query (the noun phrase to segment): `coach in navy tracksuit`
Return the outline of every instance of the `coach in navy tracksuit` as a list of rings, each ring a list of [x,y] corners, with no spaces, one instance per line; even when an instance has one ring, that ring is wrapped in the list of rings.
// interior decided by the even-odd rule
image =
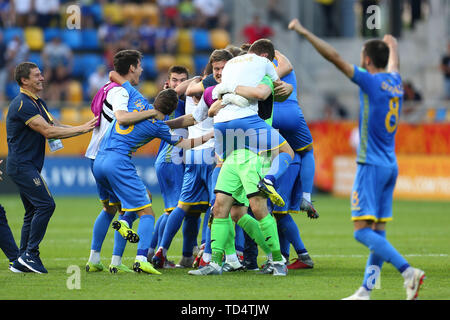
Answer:
[[[6,121],[8,152],[6,172],[18,187],[25,210],[24,222],[21,233],[20,250],[19,257],[10,268],[12,271],[19,272],[26,270],[38,273],[48,273],[39,257],[39,245],[45,235],[48,223],[55,209],[55,202],[44,180],[40,174],[44,163],[46,138],[48,139],[50,150],[55,151],[62,147],[62,143],[59,139],[67,138],[89,132],[94,128],[96,118],[80,126],[73,127],[60,124],[49,112],[44,101],[37,96],[42,91],[44,79],[37,65],[29,62],[23,62],[16,67],[14,76],[20,87],[20,93],[14,98],[10,104]]]

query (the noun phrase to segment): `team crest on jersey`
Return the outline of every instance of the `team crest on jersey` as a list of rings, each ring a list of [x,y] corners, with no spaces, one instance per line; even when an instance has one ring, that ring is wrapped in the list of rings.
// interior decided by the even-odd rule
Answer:
[[[36,187],[42,186],[41,185],[41,179],[39,178],[33,178],[33,181]]]
[[[145,106],[141,100],[142,99],[137,99],[139,100],[136,100],[134,104],[135,104],[135,108],[139,111],[141,111],[145,109]]]

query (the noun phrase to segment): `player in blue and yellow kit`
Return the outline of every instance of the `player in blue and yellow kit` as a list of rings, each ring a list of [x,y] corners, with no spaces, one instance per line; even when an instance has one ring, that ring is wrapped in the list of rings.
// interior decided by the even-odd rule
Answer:
[[[160,243],[165,229],[168,217],[177,205],[180,196],[183,179],[184,169],[185,169],[182,149],[174,146],[162,140],[158,151],[155,166],[157,177],[164,203],[164,212],[156,222],[155,229],[149,253],[149,261],[153,257],[154,251]],[[188,71],[185,67],[179,66],[174,66],[169,69],[167,82],[164,88],[176,89],[177,86],[188,79]],[[170,120],[185,115],[185,100],[180,98],[177,107],[170,115],[166,116],[166,120]],[[186,138],[187,136],[187,129],[178,129],[176,133]]]
[[[289,213],[296,213],[300,210],[306,211],[310,218],[317,218],[318,214],[311,203],[315,165],[312,145],[313,141],[312,136],[304,118],[303,113],[298,103],[296,74],[289,60],[276,50],[273,62],[277,68],[277,72],[283,81],[292,86],[292,92],[285,101],[277,101],[270,97],[258,104],[260,110],[268,103],[273,104],[273,118],[269,121],[273,127],[279,130],[281,135],[287,140],[295,152],[295,157],[286,172],[275,183],[276,190],[285,201],[285,205],[281,207],[273,205],[271,211],[276,217],[280,235],[281,248],[284,256],[288,256],[291,243],[299,257],[288,268],[293,269],[313,267],[313,263],[301,239],[299,229]],[[270,55],[272,48],[268,40],[260,39],[253,44],[253,50],[260,54]],[[257,97],[250,94],[249,88],[242,92],[243,87],[237,87],[236,92],[249,99]],[[249,254],[255,261],[257,254]],[[279,86],[275,91],[279,93]]]
[[[139,148],[155,138],[159,138],[171,144],[183,148],[192,148],[208,139],[204,137],[195,140],[191,139],[186,140],[177,135],[172,135],[168,126],[162,120],[176,109],[178,102],[178,97],[175,91],[170,88],[159,93],[154,104],[154,108],[157,112],[155,119],[143,121],[129,126],[120,126],[115,119],[102,141],[99,152],[94,163],[93,171],[96,179],[106,190],[110,190],[120,200],[122,211],[135,213],[140,217],[140,221],[137,232],[139,239],[136,259],[133,267],[134,271],[160,274],[147,260],[148,251],[154,227],[154,215],[151,205],[151,201],[144,184],[138,175],[136,169],[131,161],[131,155]],[[127,82],[121,81],[122,86],[129,92],[129,111],[133,108],[137,111],[147,110],[153,108],[141,94]],[[113,222],[113,227],[126,237],[128,232],[133,232],[126,227],[134,221],[125,214],[120,221]],[[123,79],[116,73],[119,79]]]
[[[296,213],[300,210],[307,212],[308,217],[315,219],[319,216],[311,202],[311,198],[315,169],[315,164],[312,135],[306,123],[302,110],[299,105],[297,94],[297,78],[294,70],[281,77],[281,80],[292,85],[294,89],[292,93],[285,102],[274,102],[273,123],[273,127],[280,130],[281,135],[285,138],[292,147],[295,152],[295,158],[287,172],[280,179],[276,185],[277,190],[286,202],[285,207],[278,207],[274,205],[272,213],[274,213],[277,219],[277,223],[280,234],[280,240],[282,252],[285,256],[289,256],[289,250],[290,244],[292,244],[298,256],[292,264],[288,265],[288,269],[312,268],[313,262],[309,255],[301,238],[298,227],[290,215],[292,213]],[[285,64],[290,62],[278,51],[274,61],[275,65],[279,65],[279,60],[287,60]]]
[[[385,36],[383,40],[370,40],[364,44],[361,55],[361,68],[344,61],[333,47],[314,35],[302,26],[298,20],[294,19],[289,25],[289,29],[294,30],[308,40],[323,57],[332,63],[351,80],[360,87],[360,96],[361,104],[360,108],[359,125],[360,143],[357,154],[357,171],[354,183],[351,200],[352,218],[355,230],[354,235],[355,239],[370,249],[370,253],[362,286],[351,296],[345,299],[354,300],[369,300],[371,290],[374,286],[374,281],[379,276],[383,262],[390,262],[403,276],[408,301],[417,298],[419,289],[425,277],[425,273],[421,270],[411,267],[408,263],[387,240],[385,228],[386,222],[392,220],[392,198],[398,171],[395,149],[395,136],[400,117],[403,98],[403,89],[402,82],[399,72],[399,62],[396,39],[389,35]]]

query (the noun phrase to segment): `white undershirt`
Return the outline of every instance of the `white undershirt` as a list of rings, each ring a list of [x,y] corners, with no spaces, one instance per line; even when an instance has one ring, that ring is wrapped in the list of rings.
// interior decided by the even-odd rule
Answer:
[[[260,84],[265,75],[269,76],[273,81],[277,81],[279,77],[276,71],[273,63],[266,58],[252,53],[236,57],[227,62],[222,72],[222,83],[234,88],[239,85],[243,86],[256,87]],[[258,100],[249,100],[249,107],[241,107],[230,103],[220,110],[214,118],[215,123],[228,121],[258,114]]]
[[[103,104],[103,110],[111,119],[115,119],[114,113],[119,110],[128,111],[128,107],[129,95],[127,91],[122,87],[115,87],[109,90],[107,95],[106,100],[113,108],[113,110],[110,109]],[[91,140],[85,154],[86,158],[95,159],[102,140],[110,124],[102,113],[101,116],[100,126],[93,128]]]

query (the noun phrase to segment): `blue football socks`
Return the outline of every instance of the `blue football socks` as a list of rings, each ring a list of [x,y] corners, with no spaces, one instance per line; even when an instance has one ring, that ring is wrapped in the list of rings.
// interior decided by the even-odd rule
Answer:
[[[364,276],[363,285],[362,285],[366,290],[371,291],[375,286],[376,280],[378,277],[382,267],[384,260],[372,252],[369,255],[367,262]],[[386,238],[386,230],[373,230],[378,234],[384,238]]]
[[[143,256],[147,257],[151,241],[154,228],[155,217],[151,215],[141,215],[139,223],[137,233],[139,236],[139,240],[137,248],[137,256]]]
[[[166,220],[168,216],[164,213],[157,219],[154,229],[154,232],[152,236],[151,245],[150,243],[150,248],[154,249],[158,247],[160,235],[160,231],[163,231],[162,227],[160,230],[160,228],[162,223],[164,223],[164,220]]]
[[[108,213],[104,210],[102,210],[97,217],[93,228],[93,235],[91,245],[91,250],[100,251],[104,240],[114,216]]]
[[[123,238],[121,234],[117,231],[115,231],[114,234],[113,256],[118,256],[122,257],[127,243],[127,240]],[[125,213],[119,217],[119,220],[122,220],[127,221],[129,228],[132,228],[134,220],[135,221],[137,217],[137,216],[135,212],[127,212]]]
[[[298,227],[290,214],[286,214],[278,220],[278,229],[280,234],[283,234],[287,241],[292,244],[295,250],[298,255],[305,253],[308,253],[302,241]]]
[[[201,244],[204,244],[206,241],[206,233],[207,235],[208,224],[211,212],[211,207],[209,207],[204,216],[203,220],[202,229],[202,233]]]
[[[314,178],[315,170],[315,160],[313,150],[311,150],[302,155],[301,154],[300,176],[302,187],[302,191],[306,193],[312,193],[313,187]]]
[[[180,228],[184,219],[186,215],[186,212],[182,209],[178,207],[176,207],[171,213],[168,218],[166,222],[166,225],[163,236],[159,246],[165,249],[169,249],[171,243],[174,237]]]
[[[293,160],[289,154],[284,152],[282,152],[273,159],[272,162],[271,166],[265,177],[265,178],[269,180],[274,184],[275,184],[276,180],[284,174]]]
[[[201,220],[199,216],[190,215],[186,215],[183,224],[182,228],[183,240],[183,244],[182,255],[185,257],[191,257],[193,254],[193,249],[197,244],[197,238],[199,231]]]
[[[408,268],[409,264],[385,238],[370,228],[364,228],[354,232],[354,236],[356,240],[368,247],[370,251],[384,261],[391,263],[399,272],[402,272]]]
[[[235,244],[236,252],[243,254],[245,243],[244,232],[242,228],[237,224],[235,224]]]

